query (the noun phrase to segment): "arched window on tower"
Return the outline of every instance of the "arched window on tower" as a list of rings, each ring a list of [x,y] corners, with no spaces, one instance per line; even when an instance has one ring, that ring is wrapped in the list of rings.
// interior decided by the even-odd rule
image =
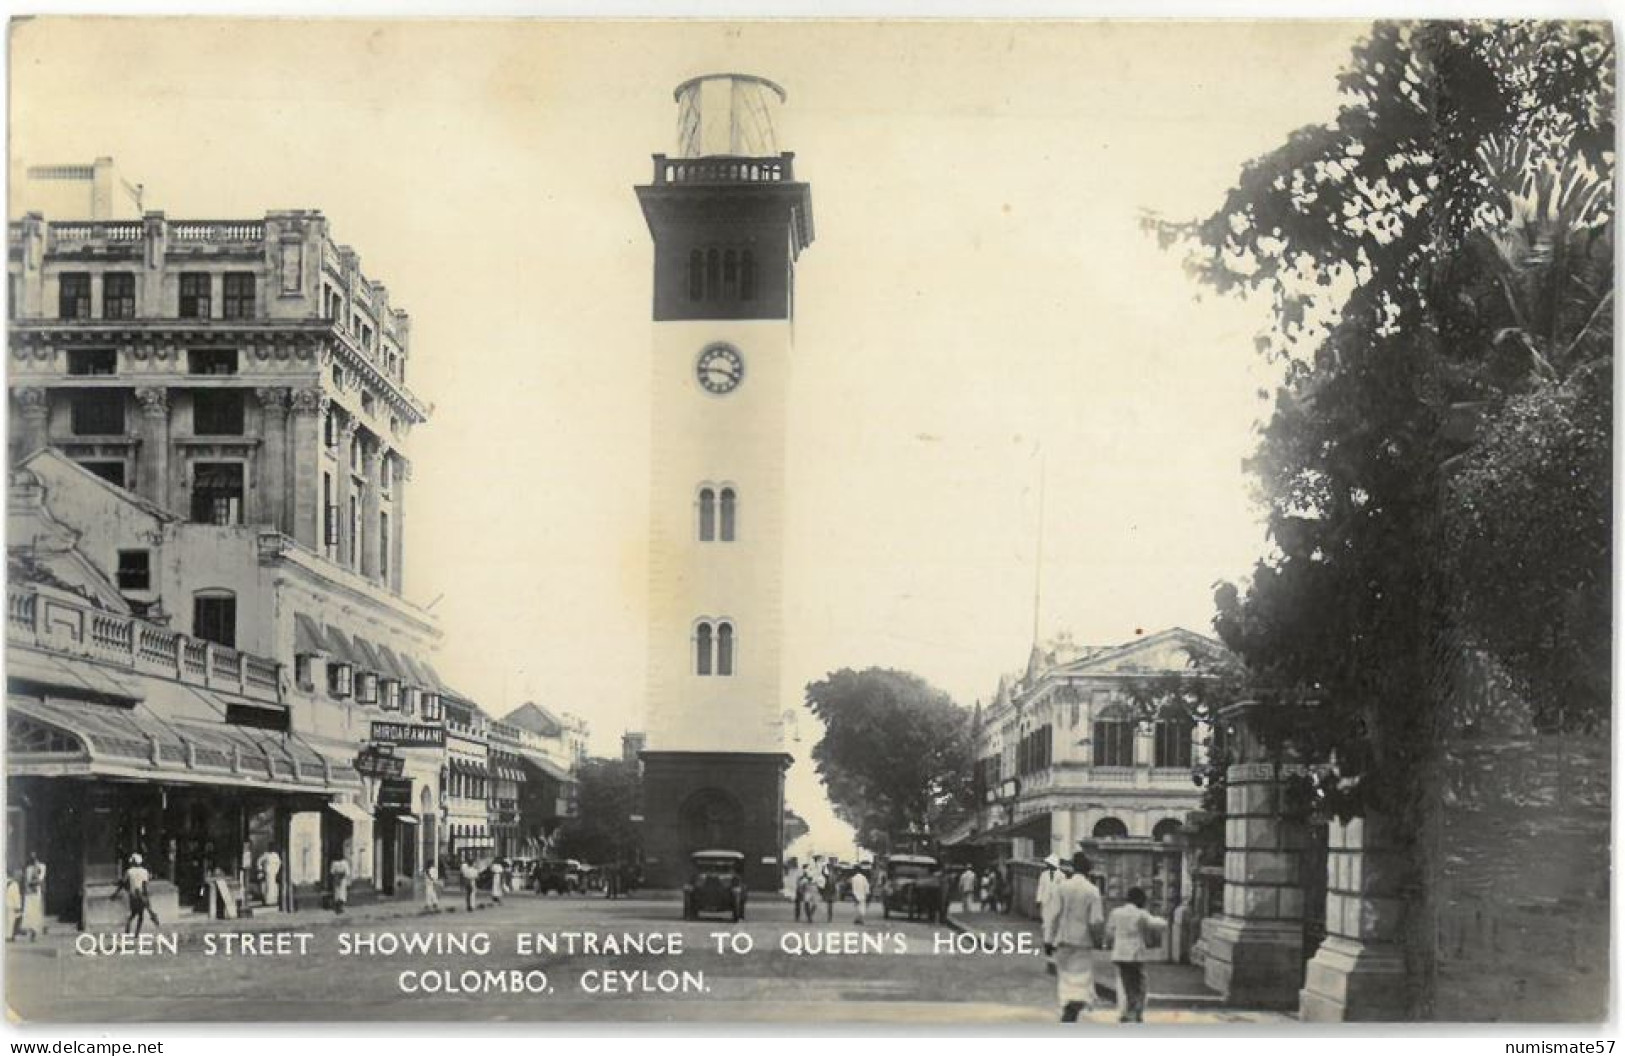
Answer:
[[[709,486],[700,490],[698,500],[698,536],[700,541],[713,541],[716,536],[716,507],[715,492]]]
[[[712,625],[707,622],[702,622],[697,625],[695,637],[696,665],[696,675],[707,676],[712,675]]]
[[[738,261],[737,253],[732,249],[725,251],[723,261],[723,297],[730,300],[737,298],[739,286]]]
[[[720,291],[721,255],[717,249],[713,248],[707,252],[706,285],[706,295],[708,300],[716,300]]]
[[[755,263],[752,251],[748,250],[742,251],[740,275],[740,299],[746,301],[755,300],[756,286]]]
[[[720,490],[720,541],[729,542],[735,541],[736,535],[736,494],[734,488],[726,487]]]
[[[704,296],[704,255],[701,250],[696,249],[691,252],[689,262],[689,295],[691,300],[696,301],[702,300]]]
[[[734,636],[732,624],[723,622],[718,625],[717,632],[717,661],[716,668],[718,676],[732,676],[734,669]]]

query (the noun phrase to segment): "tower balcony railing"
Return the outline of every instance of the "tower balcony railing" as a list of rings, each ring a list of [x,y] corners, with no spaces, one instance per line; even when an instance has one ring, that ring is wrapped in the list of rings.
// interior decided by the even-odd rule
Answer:
[[[125,670],[162,677],[187,684],[233,691],[258,702],[281,703],[279,665],[273,660],[197,639],[129,615],[106,611],[65,596],[64,592],[24,584],[7,587],[7,644],[34,648],[56,655],[94,661]]]
[[[712,156],[693,158],[671,158],[663,154],[654,155],[654,183],[658,185],[685,184],[764,184],[793,182],[793,151],[770,157]]]

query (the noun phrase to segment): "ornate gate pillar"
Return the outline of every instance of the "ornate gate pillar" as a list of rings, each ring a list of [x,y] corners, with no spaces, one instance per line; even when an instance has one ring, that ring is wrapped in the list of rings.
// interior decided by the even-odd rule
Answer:
[[[1327,936],[1308,965],[1304,988],[1300,994],[1300,1019],[1313,1022],[1388,1021],[1407,1019],[1408,993],[1403,930],[1406,906],[1400,888],[1409,865],[1388,822],[1378,816],[1331,823],[1329,834],[1326,921]]]
[[[1260,733],[1261,718],[1268,705],[1246,701],[1223,710],[1222,716],[1233,724],[1240,742],[1240,761],[1227,769],[1223,913],[1203,921],[1204,974],[1207,985],[1222,994],[1229,1005],[1256,1008],[1296,1008],[1303,969],[1304,892],[1301,881],[1300,857],[1308,843],[1308,819],[1290,817],[1283,809],[1283,784],[1306,770],[1302,764],[1265,758],[1272,753]]]

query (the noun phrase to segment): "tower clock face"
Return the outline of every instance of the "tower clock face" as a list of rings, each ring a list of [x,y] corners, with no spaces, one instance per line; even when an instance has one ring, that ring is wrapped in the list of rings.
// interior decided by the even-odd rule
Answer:
[[[744,369],[743,357],[737,349],[728,344],[714,344],[706,347],[700,354],[696,362],[696,377],[702,388],[715,395],[725,395],[737,388],[743,379]]]

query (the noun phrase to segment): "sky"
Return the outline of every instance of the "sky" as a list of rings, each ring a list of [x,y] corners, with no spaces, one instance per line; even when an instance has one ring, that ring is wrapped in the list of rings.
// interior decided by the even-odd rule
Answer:
[[[413,322],[409,383],[435,412],[412,436],[405,593],[437,614],[445,633],[441,673],[497,716],[529,699],[588,719],[596,752],[615,754],[623,730],[641,728],[649,428],[651,243],[631,187],[651,178],[650,154],[675,148],[674,86],[699,72],[744,71],[772,78],[789,91],[776,132],[812,189],[817,238],[799,264],[790,437],[784,705],[830,670],[878,665],[915,671],[966,705],[991,697],[1000,674],[1023,667],[1035,634],[1109,645],[1175,625],[1210,634],[1214,582],[1244,576],[1268,546],[1244,463],[1273,377],[1252,346],[1266,307],[1203,293],[1138,224],[1144,210],[1182,219],[1211,212],[1246,161],[1337,111],[1335,75],[1365,23],[373,22],[44,19],[12,28],[10,149],[28,165],[112,158],[171,219],[252,217],[277,208],[319,208]],[[791,745],[790,801],[830,850],[843,849],[808,756],[818,735],[809,715]]]

